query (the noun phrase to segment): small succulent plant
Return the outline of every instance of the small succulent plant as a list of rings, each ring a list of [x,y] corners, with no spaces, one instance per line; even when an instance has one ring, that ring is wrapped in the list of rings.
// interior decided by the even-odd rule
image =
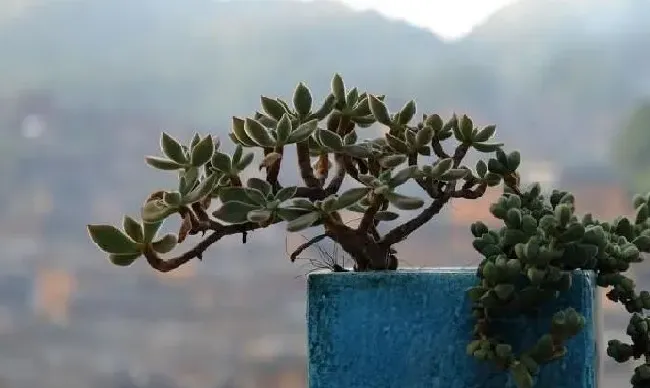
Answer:
[[[229,138],[235,145],[232,155],[222,151],[219,138],[195,134],[187,146],[164,132],[159,140],[163,156],[148,156],[145,161],[154,169],[171,171],[179,176],[177,188],[152,193],[144,203],[139,221],[125,215],[122,230],[110,225],[89,225],[88,230],[92,239],[115,265],[128,266],[143,255],[150,266],[159,271],[170,271],[195,258],[201,259],[205,251],[224,236],[249,232],[283,222],[290,233],[317,226],[324,231],[300,247],[290,256],[292,260],[310,246],[326,238],[333,240],[354,260],[353,271],[397,269],[398,259],[394,246],[433,218],[453,198],[480,198],[488,187],[502,183],[516,186],[519,152],[505,154],[500,143],[491,142],[496,126],[477,127],[467,115],[453,116],[445,122],[438,114],[424,114],[421,121],[415,123],[416,103],[410,100],[397,112],[390,113],[383,96],[346,88],[338,73],[332,80],[330,93],[316,106],[309,88],[303,83],[297,84],[290,104],[278,98],[261,96],[261,110],[246,118],[233,117]],[[284,186],[279,179],[281,168],[296,169],[284,160],[289,151],[295,153],[302,186]],[[190,235],[209,233],[203,240],[180,255],[166,259],[162,257]],[[161,224],[173,215],[180,218],[179,233],[157,236]],[[463,164],[466,154],[473,149],[480,154],[497,155],[487,160],[479,160],[473,169]],[[406,195],[401,190],[408,182],[416,182],[428,199]],[[359,212],[360,219],[355,226],[343,221],[342,212]],[[380,137],[371,138],[375,128],[368,128],[375,124],[382,129]],[[385,234],[380,233],[379,223],[393,225]],[[452,150],[447,147],[453,140],[456,144]]]
[[[572,287],[572,273],[579,269],[594,271],[598,286],[608,288],[607,297],[612,301],[621,303],[632,316],[627,331],[633,343],[629,344],[614,340],[608,342],[607,354],[619,363],[643,357],[644,363],[637,367],[631,380],[632,387],[638,388],[650,386],[650,349],[649,320],[643,313],[643,309],[650,309],[650,293],[646,291],[636,292],[634,281],[625,275],[631,264],[643,261],[642,252],[650,252],[649,195],[634,197],[635,218],[619,217],[611,222],[600,222],[589,213],[580,219],[575,214],[575,199],[571,193],[555,190],[545,199],[538,184],[534,184],[524,192],[514,192],[508,188],[490,210],[494,217],[504,222],[499,230],[489,229],[483,222],[475,222],[470,229],[475,239],[472,245],[484,258],[476,272],[480,283],[467,292],[473,303],[473,315],[477,320],[474,330],[474,340],[466,346],[468,353],[478,359],[491,361],[499,367],[511,370],[513,379],[520,388],[531,388],[540,366],[564,356],[567,351],[566,341],[580,332],[585,325],[585,318],[572,308],[555,312],[552,318],[549,331],[530,348],[515,356],[511,345],[496,339],[491,332],[490,319],[505,313],[528,314]]]

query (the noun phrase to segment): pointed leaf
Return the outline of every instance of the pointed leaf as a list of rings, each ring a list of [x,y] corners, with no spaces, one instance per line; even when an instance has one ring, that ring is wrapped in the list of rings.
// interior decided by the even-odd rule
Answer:
[[[293,198],[297,191],[297,187],[293,186],[289,187],[286,187],[281,189],[276,193],[275,198],[277,200],[281,202],[283,202]]]
[[[131,239],[123,232],[111,225],[96,225],[92,224],[87,226],[87,229],[92,241],[104,252],[115,254],[120,254],[135,253],[140,251],[137,243]]]
[[[218,181],[221,176],[222,175],[218,173],[214,172],[213,173],[201,181],[188,195],[183,198],[183,202],[188,203],[193,203],[200,200],[206,196],[211,194]]]
[[[257,145],[248,135],[245,130],[245,121],[237,117],[233,116],[232,119],[232,126],[233,134],[241,144],[248,147],[252,147]]]
[[[147,164],[157,169],[164,170],[177,170],[182,168],[183,166],[180,164],[171,160],[164,158],[152,156],[145,156],[145,160]]]
[[[414,116],[416,112],[416,104],[414,100],[410,100],[410,101],[406,103],[404,107],[399,111],[399,123],[403,125],[407,124],[411,121]]]
[[[385,125],[390,125],[391,123],[390,116],[388,110],[386,106],[383,102],[373,95],[369,95],[369,106],[372,113],[376,120],[381,123]]]
[[[232,169],[232,163],[230,157],[226,154],[217,151],[212,155],[211,159],[211,163],[214,168],[224,173],[229,174]]]
[[[311,210],[315,209],[315,206],[312,201],[308,200],[304,198],[294,198],[292,201],[292,205],[295,207],[301,208],[302,209]]]
[[[343,80],[341,76],[337,72],[334,76],[331,83],[331,87],[332,93],[338,103],[342,104],[346,104],[346,99],[345,88]]]
[[[293,129],[291,121],[288,114],[284,114],[278,122],[276,129],[278,145],[280,146],[286,144]]]
[[[252,153],[247,153],[242,157],[240,162],[235,166],[238,171],[242,171],[248,167],[252,162],[254,158],[254,154]]]
[[[141,244],[144,240],[143,229],[139,222],[126,214],[123,219],[123,226],[124,230],[129,237],[134,241]]]
[[[264,196],[267,197],[271,194],[272,188],[271,184],[269,183],[265,180],[258,178],[251,178],[247,180],[246,186],[250,188],[256,189],[263,193]]]
[[[175,212],[176,208],[171,207],[165,203],[162,199],[157,199],[155,200],[147,201],[141,210],[141,217],[144,222],[156,222],[164,220],[167,217]]]
[[[417,148],[420,148],[427,145],[432,141],[434,133],[433,128],[429,127],[430,126],[425,126],[418,131],[416,135],[416,144]]]
[[[163,153],[170,159],[180,164],[186,164],[188,161],[182,146],[178,141],[171,136],[164,132],[161,135],[160,143]]]
[[[501,143],[473,143],[472,145],[476,150],[480,152],[489,153],[494,152],[500,149],[505,144]]]
[[[314,223],[320,219],[320,212],[313,212],[307,213],[287,223],[286,230],[289,232],[296,232],[308,228],[314,224]]]
[[[125,267],[129,266],[135,262],[142,254],[140,251],[136,253],[122,254],[110,254],[109,259],[111,263],[117,266]]]
[[[482,143],[488,141],[494,134],[496,130],[496,126],[494,125],[491,125],[487,126],[481,130],[472,138],[472,142],[478,143]]]
[[[152,241],[155,237],[158,231],[162,225],[163,224],[162,220],[157,222],[143,222],[142,228],[144,237],[143,238],[143,243],[148,243]]]
[[[278,120],[287,112],[282,104],[276,100],[261,95],[261,104],[263,109],[266,114],[276,120]]]
[[[256,144],[262,147],[271,148],[275,146],[275,141],[266,128],[258,121],[250,118],[246,118],[244,124],[244,129],[249,138],[253,140]]]
[[[418,166],[408,166],[401,170],[397,173],[388,181],[388,185],[392,188],[397,187],[405,183],[410,179],[414,177],[418,172]]]
[[[343,141],[341,137],[337,134],[331,131],[327,130],[321,130],[319,129],[316,133],[317,138],[321,146],[327,149],[330,149],[334,151],[339,152],[343,149]]]
[[[307,140],[312,133],[317,129],[318,120],[314,119],[314,120],[309,121],[298,126],[291,134],[288,139],[286,143],[288,144],[297,143]]]
[[[282,220],[287,221],[291,221],[309,212],[309,211],[304,209],[298,208],[289,207],[287,208],[278,208],[276,211],[277,214]]]
[[[241,160],[241,159],[243,152],[243,147],[239,144],[237,144],[234,151],[231,160],[232,158],[232,164],[234,165],[238,164]]]
[[[236,224],[243,223],[248,221],[247,216],[249,211],[257,209],[258,207],[244,202],[238,201],[232,201],[224,204],[218,209],[211,214],[218,219],[232,224]]]
[[[311,93],[309,89],[303,82],[299,83],[294,92],[293,99],[293,104],[296,111],[298,113],[303,117],[310,113],[312,106],[313,101]]]
[[[260,224],[266,222],[271,218],[272,214],[273,213],[269,210],[265,209],[254,209],[256,210],[252,210],[247,213],[247,220],[251,222]]]
[[[386,133],[385,135],[388,145],[394,150],[399,153],[406,154],[408,154],[410,151],[406,143],[398,138],[389,133]]]
[[[259,190],[254,188],[245,188],[245,193],[248,198],[250,201],[244,201],[247,202],[247,203],[251,201],[253,203],[260,206],[264,206],[267,204],[267,200],[265,195]]]
[[[367,187],[359,187],[350,189],[342,193],[338,198],[334,207],[334,210],[337,210],[349,207],[359,201],[369,193],[371,189]]]
[[[450,169],[445,173],[438,178],[439,179],[443,181],[457,180],[466,177],[470,171],[467,169]]]
[[[438,161],[432,168],[429,175],[431,178],[436,179],[440,178],[444,174],[450,170],[453,166],[453,158],[446,158]]]
[[[421,208],[424,204],[423,200],[419,198],[406,196],[396,193],[387,193],[386,197],[390,203],[398,209],[403,210],[413,210]]]
[[[385,156],[380,159],[379,158],[379,163],[382,167],[390,169],[394,168],[407,161],[407,156],[405,155],[400,154],[396,154],[394,155],[389,155]]]
[[[360,144],[353,144],[351,145],[344,145],[342,151],[344,153],[356,158],[362,158],[360,159],[367,158],[372,156],[372,150],[368,147],[364,145]]]
[[[240,201],[245,202],[253,206],[258,207],[256,203],[247,195],[247,191],[254,189],[239,187],[223,187],[219,189],[219,198],[223,204],[224,203],[235,201]]]
[[[318,111],[312,114],[311,117],[318,120],[322,120],[328,115],[332,112],[336,102],[336,99],[333,94],[330,93],[325,99],[322,104]]]
[[[167,204],[173,207],[179,206],[181,202],[181,196],[180,192],[174,191],[170,192],[165,192],[163,195],[163,201]]]
[[[199,167],[203,165],[209,161],[213,155],[214,151],[214,145],[213,140],[211,135],[208,135],[198,143],[193,149],[191,155],[191,162],[192,166]]]
[[[171,251],[176,247],[178,240],[176,234],[166,234],[160,239],[152,244],[152,248],[157,252],[161,254],[165,254]]]

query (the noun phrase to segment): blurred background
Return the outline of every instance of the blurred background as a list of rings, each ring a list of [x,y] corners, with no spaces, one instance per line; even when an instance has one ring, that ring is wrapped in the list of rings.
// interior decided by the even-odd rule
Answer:
[[[203,262],[195,261],[170,274],[158,274],[141,261],[128,269],[114,267],[90,242],[84,226],[89,223],[120,223],[122,214],[136,215],[148,193],[175,183],[174,175],[154,171],[143,163],[143,155],[158,154],[159,133],[164,130],[187,143],[194,131],[216,134],[232,150],[227,138],[231,115],[250,116],[259,108],[259,95],[289,97],[300,80],[308,84],[319,103],[326,95],[332,75],[339,71],[348,85],[384,95],[393,111],[415,97],[421,113],[468,113],[478,125],[498,124],[498,139],[522,152],[522,179],[575,192],[578,209],[608,219],[631,212],[631,195],[650,189],[650,13],[650,0],[447,0],[251,1],[171,0],[0,0],[0,245],[3,259],[0,274],[0,388],[177,388],[305,388],[305,276],[310,267],[288,263],[286,250],[301,242],[301,236],[287,236],[282,226],[250,234],[246,246],[237,235],[209,249]],[[469,224],[478,218],[490,220],[487,209],[499,192],[490,192],[480,201],[455,200],[443,214],[398,248],[401,260],[412,266],[476,265],[480,258],[472,251]],[[622,340],[629,315],[603,300],[604,341],[615,335]],[[632,366],[619,366],[604,359],[604,388],[627,386]],[[631,270],[640,287],[650,287],[650,266],[640,263]],[[337,254],[330,245],[309,255]],[[298,176],[287,168],[283,173],[287,183]]]

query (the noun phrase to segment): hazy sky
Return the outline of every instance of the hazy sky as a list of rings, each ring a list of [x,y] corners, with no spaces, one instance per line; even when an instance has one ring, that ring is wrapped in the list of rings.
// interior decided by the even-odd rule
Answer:
[[[444,38],[449,39],[457,38],[469,32],[475,25],[480,23],[492,13],[505,5],[512,3],[517,0],[339,0],[356,9],[373,9],[387,16],[406,20],[413,24],[427,28]]]

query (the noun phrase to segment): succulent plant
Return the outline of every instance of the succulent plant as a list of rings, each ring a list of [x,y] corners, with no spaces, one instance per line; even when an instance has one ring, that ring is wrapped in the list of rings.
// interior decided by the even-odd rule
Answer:
[[[519,152],[505,154],[500,143],[491,142],[496,126],[477,127],[467,115],[453,116],[445,122],[438,114],[424,114],[421,121],[415,123],[416,103],[410,100],[398,111],[390,113],[383,96],[346,88],[338,73],[332,79],[330,92],[318,106],[304,82],[297,85],[290,103],[277,98],[261,96],[261,110],[246,118],[233,117],[230,139],[236,147],[231,155],[223,151],[219,139],[213,136],[195,134],[187,146],[164,132],[159,140],[163,156],[148,156],[145,161],[154,169],[170,171],[178,175],[178,187],[152,193],[143,205],[139,221],[125,216],[123,230],[110,225],[89,225],[88,230],[92,239],[114,264],[128,266],[142,255],[155,270],[166,272],[174,269],[194,258],[201,259],[206,249],[226,235],[243,234],[284,221],[288,233],[315,227],[322,227],[323,233],[299,247],[291,256],[292,261],[306,248],[325,238],[333,240],[354,260],[354,271],[397,269],[398,261],[394,246],[430,220],[453,198],[476,199],[483,195],[487,187],[499,185],[502,180],[508,185],[516,185]],[[291,151],[296,153],[302,186],[283,186],[278,178],[281,168],[296,168],[286,165],[284,155]],[[161,256],[169,252],[189,236],[208,233],[204,240],[178,256],[165,259]],[[157,237],[161,224],[176,214],[181,219],[178,233]],[[472,150],[496,157],[478,161],[473,169],[462,164],[467,153]],[[400,189],[412,180],[419,186],[427,199],[405,195]],[[359,224],[352,225],[343,221],[342,212],[361,213]],[[373,129],[367,128],[375,124],[383,128],[382,135],[372,138]],[[395,225],[382,235],[378,227],[380,223]],[[259,174],[243,182],[242,173],[248,168],[247,176],[255,175],[255,167]],[[443,146],[452,141],[456,143],[452,151]],[[262,159],[253,165],[257,150]],[[419,212],[403,222],[398,222],[415,211]],[[342,189],[344,182],[352,184],[350,188]]]
[[[557,311],[550,322],[548,333],[544,335],[529,349],[515,356],[511,345],[496,339],[490,331],[490,321],[504,313],[527,314],[571,288],[573,271],[580,269],[594,271],[598,286],[608,288],[607,298],[620,303],[632,314],[627,332],[633,343],[628,344],[615,340],[608,342],[607,354],[618,362],[644,357],[644,363],[636,369],[631,381],[633,387],[650,387],[650,339],[648,327],[649,321],[642,311],[650,308],[650,294],[646,291],[636,292],[634,281],[625,275],[631,264],[643,261],[642,252],[650,253],[650,227],[648,205],[650,195],[634,197],[635,218],[619,217],[611,222],[600,222],[589,213],[579,219],[575,214],[575,199],[571,193],[555,190],[545,199],[538,183],[521,192],[516,192],[506,187],[502,196],[490,208],[492,215],[504,223],[500,229],[489,229],[482,221],[472,224],[473,246],[484,258],[476,272],[480,283],[468,290],[468,295],[473,302],[473,315],[477,320],[474,330],[474,338],[467,348],[468,353],[478,359],[491,361],[500,367],[511,371],[513,379],[520,388],[532,387],[540,366],[562,357],[567,352],[566,341],[580,332],[585,324],[585,318],[572,308]]]

